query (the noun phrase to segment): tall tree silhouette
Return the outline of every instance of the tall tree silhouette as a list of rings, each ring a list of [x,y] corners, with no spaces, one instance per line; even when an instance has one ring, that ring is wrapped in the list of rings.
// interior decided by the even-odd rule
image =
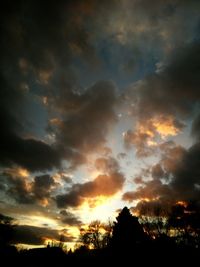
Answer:
[[[6,216],[2,214],[0,214],[0,249],[6,246],[10,245],[11,241],[13,237],[13,228],[12,221],[13,223],[13,218]]]
[[[118,221],[114,223],[113,230],[112,242],[111,243],[114,249],[115,248],[124,249],[126,250],[138,245],[142,242],[143,242],[145,238],[145,234],[142,227],[138,221],[138,218],[132,215],[127,207],[124,207],[116,219]]]

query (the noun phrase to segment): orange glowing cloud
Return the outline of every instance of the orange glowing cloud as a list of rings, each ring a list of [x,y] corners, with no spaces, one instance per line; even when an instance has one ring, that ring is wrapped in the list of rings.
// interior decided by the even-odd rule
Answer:
[[[66,194],[58,195],[56,198],[57,206],[62,208],[67,206],[76,207],[80,206],[86,201],[91,199],[93,200],[97,198],[98,197],[110,197],[114,195],[122,189],[125,180],[124,175],[118,172],[114,173],[102,175],[98,175],[93,181],[86,182],[82,184],[78,183],[73,185],[70,189]],[[94,201],[93,206],[95,202],[96,201]]]
[[[157,116],[151,119],[146,122],[140,123],[137,127],[137,131],[142,134],[146,134],[147,135],[149,139],[147,140],[153,142],[151,139],[153,139],[156,135],[157,134],[163,139],[167,137],[168,136],[174,136],[181,132],[180,131],[183,127],[183,126],[180,122],[176,122],[174,118],[171,116]]]
[[[25,178],[29,177],[30,174],[27,169],[26,169],[19,167],[12,167],[14,168],[9,168],[5,170],[6,171],[4,172],[12,177],[18,177]]]
[[[150,119],[146,120],[146,119],[139,121],[136,125],[134,130],[127,130],[129,131],[123,133],[123,136],[125,144],[128,148],[131,145],[135,146],[136,150],[136,156],[139,157],[145,157],[151,155],[161,141],[161,140],[166,138],[169,136],[175,136],[180,133],[184,126],[184,124],[179,121],[178,121],[172,116],[167,116],[161,115],[159,116],[155,116]]]
[[[181,129],[176,125],[173,117],[166,117],[160,116],[160,117],[153,119],[152,120],[152,124],[155,129],[156,132],[160,135],[162,139],[166,138],[168,136],[173,136],[177,135],[180,131]]]

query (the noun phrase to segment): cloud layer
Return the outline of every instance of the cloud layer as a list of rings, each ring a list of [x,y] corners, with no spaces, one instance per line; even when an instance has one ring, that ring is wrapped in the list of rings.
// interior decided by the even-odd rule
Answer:
[[[115,194],[122,189],[125,179],[124,175],[119,171],[119,166],[116,160],[112,158],[100,158],[96,160],[96,165],[97,169],[101,169],[105,174],[101,174],[94,178],[94,180],[80,184],[81,183],[73,184],[66,194],[58,195],[57,194],[56,201],[58,208],[67,207],[76,207],[82,204],[85,200],[96,197],[101,196],[110,197]]]

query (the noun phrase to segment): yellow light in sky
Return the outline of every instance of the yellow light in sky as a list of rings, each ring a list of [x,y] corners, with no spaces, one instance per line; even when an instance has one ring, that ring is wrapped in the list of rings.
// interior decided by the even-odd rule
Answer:
[[[117,215],[113,213],[119,208],[119,194],[121,193],[118,193],[113,196],[109,197],[102,196],[98,197],[93,200],[92,204],[91,201],[85,201],[78,212],[81,218],[86,224],[92,222],[90,221],[99,220],[103,222],[107,222],[110,219],[115,219],[115,215]]]
[[[23,215],[18,219],[25,225],[35,226],[40,227],[44,227],[44,225],[47,225],[53,229],[59,229],[59,226],[57,220],[52,218],[48,218],[47,216],[35,215]]]
[[[28,170],[25,169],[20,167],[12,167],[14,168],[10,168],[6,169],[6,173],[7,173],[13,177],[17,177],[15,176],[25,178],[29,177],[30,173],[29,174]]]
[[[158,143],[152,140],[147,140],[147,145],[150,146],[156,146],[157,144]]]
[[[163,118],[160,118],[152,119],[152,123],[156,130],[160,135],[162,139],[170,135],[173,136],[177,135],[180,131],[180,129],[179,129],[174,125],[174,121],[172,117],[167,117]]]
[[[150,127],[149,126],[141,125],[139,125],[138,128],[139,132],[143,134],[147,134],[148,136],[153,138],[154,136],[154,134],[152,130],[148,128]]]
[[[20,176],[26,178],[30,175],[29,174],[28,170],[22,168],[18,168],[17,171],[19,175]]]

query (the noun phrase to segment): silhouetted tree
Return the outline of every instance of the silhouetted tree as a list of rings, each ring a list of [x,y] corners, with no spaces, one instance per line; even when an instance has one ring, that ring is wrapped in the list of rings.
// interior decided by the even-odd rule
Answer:
[[[10,245],[12,241],[13,235],[13,218],[6,216],[2,214],[0,214],[0,248]]]
[[[107,247],[111,237],[111,232],[112,228],[110,224],[106,224],[108,225],[102,223],[98,220],[91,222],[87,228],[86,229],[82,228],[81,227],[80,234],[80,242],[85,246],[88,248],[93,249],[101,249]]]
[[[192,204],[190,204],[186,206],[175,204],[172,208],[172,210],[170,216],[169,215],[168,222],[170,227],[174,232],[175,237],[176,235],[177,242],[181,244],[186,245],[197,247],[199,247],[200,243],[200,213],[198,209]]]
[[[113,232],[111,245],[115,248],[126,249],[130,249],[134,246],[138,245],[144,241],[145,239],[145,234],[142,227],[138,221],[138,218],[132,215],[127,207],[124,207],[116,219],[118,221],[114,223],[113,230]]]

